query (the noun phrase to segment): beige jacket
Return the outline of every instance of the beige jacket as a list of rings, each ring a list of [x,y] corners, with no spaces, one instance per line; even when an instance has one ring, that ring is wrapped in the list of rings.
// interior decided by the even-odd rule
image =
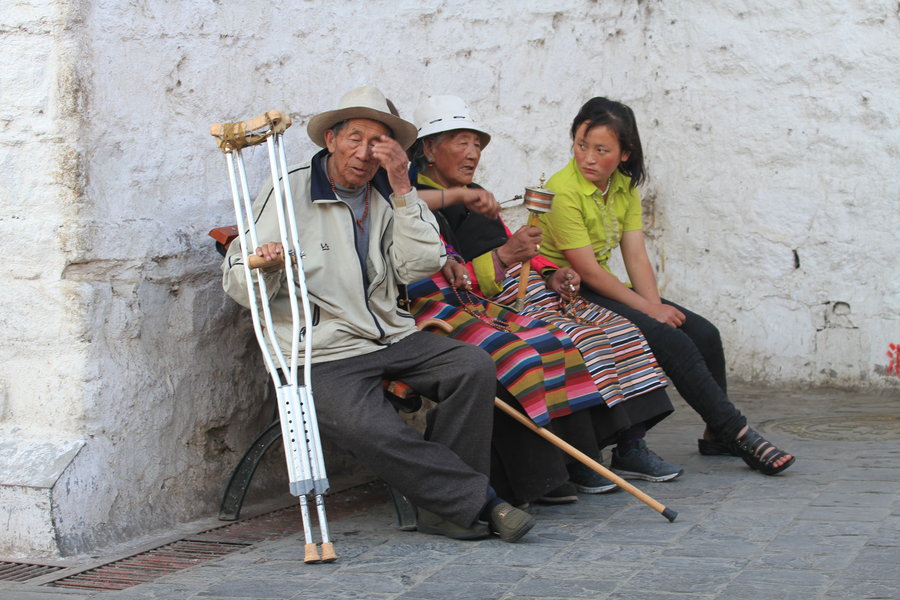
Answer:
[[[397,307],[397,285],[410,283],[431,275],[442,267],[446,257],[434,217],[414,189],[403,196],[392,195],[384,172],[379,170],[372,182],[368,228],[370,235],[366,268],[369,284],[366,288],[355,246],[356,224],[349,206],[335,198],[323,169],[325,154],[323,149],[307,163],[288,169],[299,233],[303,264],[313,315],[313,363],[347,358],[374,351],[403,338],[415,331],[414,320],[410,313]],[[290,352],[292,336],[290,304],[284,269],[265,275],[277,337],[284,353]],[[242,264],[240,241],[234,240],[222,265],[224,290],[241,305],[249,307],[249,297]],[[260,244],[280,240],[271,181],[256,198],[253,209]],[[303,359],[303,343],[299,348]]]

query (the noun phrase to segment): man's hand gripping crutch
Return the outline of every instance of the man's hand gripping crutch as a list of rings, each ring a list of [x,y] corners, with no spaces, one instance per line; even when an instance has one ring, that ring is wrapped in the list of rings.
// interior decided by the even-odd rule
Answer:
[[[279,111],[270,111],[249,121],[212,125],[210,131],[225,154],[237,221],[243,264],[254,330],[267,368],[275,383],[291,493],[299,498],[305,538],[305,563],[330,562],[338,559],[329,535],[323,497],[329,486],[323,459],[311,384],[312,320],[296,221],[281,134],[291,125],[290,117]],[[258,239],[242,152],[244,148],[264,143],[267,147],[280,236],[279,241]],[[292,322],[292,342],[289,350],[282,347],[276,336],[269,301],[271,297],[264,274],[284,270],[282,285],[286,285],[289,293]],[[321,555],[313,538],[309,502],[311,497],[315,506],[321,535]],[[303,378],[299,377],[299,345],[302,338],[304,345]],[[291,268],[284,268],[286,255],[292,258]],[[250,255],[248,249],[258,249],[255,255]]]

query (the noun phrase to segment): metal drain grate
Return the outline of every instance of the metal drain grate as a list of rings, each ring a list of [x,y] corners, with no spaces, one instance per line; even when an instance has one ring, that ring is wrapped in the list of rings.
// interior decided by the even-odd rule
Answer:
[[[31,564],[0,561],[0,581],[22,582],[48,574],[59,570],[63,568],[58,566]]]
[[[45,584],[56,587],[102,591],[123,590],[199,564],[207,560],[215,559],[262,541],[279,538],[303,532],[299,505],[295,505],[204,531],[181,540],[97,567],[69,575],[61,574],[60,578]],[[350,488],[329,497],[329,519],[337,519],[388,501],[386,487],[378,480]],[[24,565],[57,570],[64,567],[41,567],[37,565]],[[29,576],[33,578],[48,572],[43,571]]]
[[[122,590],[198,564],[204,561],[220,557],[250,545],[250,543],[214,541],[192,538],[181,540],[111,563],[54,581],[51,585],[57,587],[75,588],[99,590]]]

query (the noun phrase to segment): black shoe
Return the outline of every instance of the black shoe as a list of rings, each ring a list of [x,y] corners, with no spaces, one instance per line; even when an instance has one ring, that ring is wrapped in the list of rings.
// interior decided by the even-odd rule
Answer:
[[[454,539],[463,540],[470,540],[481,539],[490,536],[490,531],[487,525],[483,523],[477,522],[472,526],[468,528],[464,528],[442,518],[435,514],[420,508],[419,507],[417,518],[416,528],[419,532],[436,535],[440,535]]]
[[[577,491],[586,494],[596,494],[605,493],[617,490],[618,486],[610,480],[584,465],[579,463],[568,465],[570,481],[573,484]]]
[[[648,448],[645,440],[639,440],[634,447],[622,453],[618,447],[612,451],[611,470],[625,479],[640,479],[653,482],[663,482],[675,479],[683,473],[683,467],[664,460]]]
[[[534,518],[526,512],[516,508],[505,501],[501,501],[491,509],[490,516],[490,522],[491,530],[498,534],[501,539],[508,542],[515,542],[522,538],[535,524]]]
[[[565,483],[560,486],[546,493],[538,499],[539,502],[547,504],[567,504],[577,502],[578,498],[576,489],[574,485],[570,483]]]

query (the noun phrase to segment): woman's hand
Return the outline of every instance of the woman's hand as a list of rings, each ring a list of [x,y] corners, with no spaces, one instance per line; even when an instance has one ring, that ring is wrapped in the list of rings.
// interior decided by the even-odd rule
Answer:
[[[681,326],[685,321],[685,315],[678,309],[670,305],[660,303],[658,304],[651,304],[649,310],[645,310],[644,312],[655,319],[676,328]]]
[[[500,204],[496,200],[494,194],[484,189],[468,188],[463,188],[465,195],[463,199],[464,205],[469,211],[481,214],[490,219],[494,219],[500,215]]]
[[[577,272],[568,267],[562,267],[555,271],[550,277],[547,282],[547,288],[561,296],[565,300],[570,301],[574,299],[580,287],[581,280]]]
[[[500,259],[505,265],[509,266],[518,262],[523,262],[531,259],[538,255],[540,245],[542,238],[542,231],[539,227],[526,225],[517,230],[503,245],[497,248],[497,252]]]
[[[412,189],[409,179],[408,166],[408,157],[398,142],[392,138],[382,135],[372,146],[372,154],[386,172],[393,192],[397,195],[404,195]]]
[[[444,277],[453,289],[471,290],[471,280],[467,268],[455,260],[449,258],[441,270]]]

